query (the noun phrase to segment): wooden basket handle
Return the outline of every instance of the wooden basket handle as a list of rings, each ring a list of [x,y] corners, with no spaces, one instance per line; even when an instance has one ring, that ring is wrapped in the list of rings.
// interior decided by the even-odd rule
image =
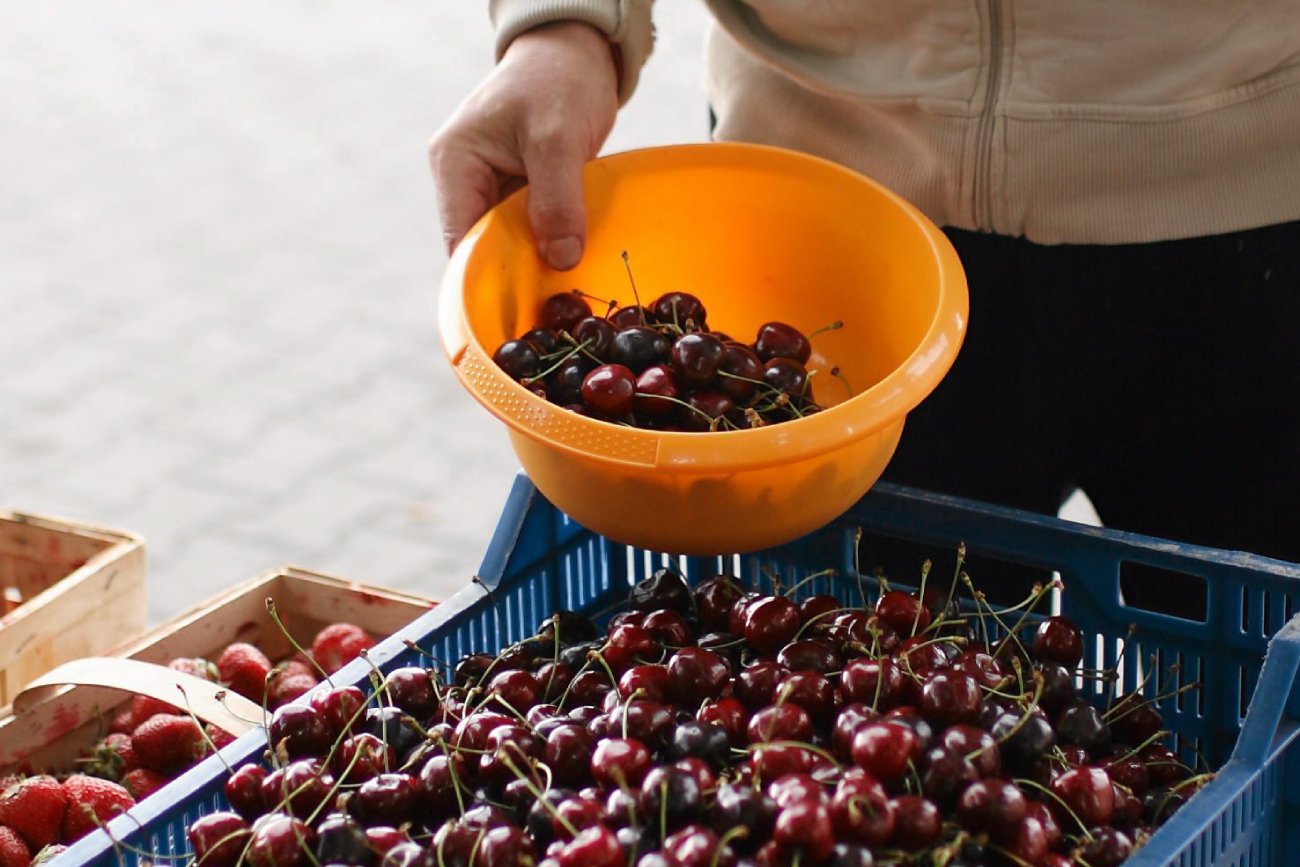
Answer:
[[[14,698],[14,713],[20,715],[35,705],[56,695],[61,687],[75,685],[102,687],[145,695],[191,711],[199,719],[237,737],[260,726],[265,714],[259,705],[219,684],[164,666],[127,658],[91,657],[71,661],[59,666],[32,682]]]

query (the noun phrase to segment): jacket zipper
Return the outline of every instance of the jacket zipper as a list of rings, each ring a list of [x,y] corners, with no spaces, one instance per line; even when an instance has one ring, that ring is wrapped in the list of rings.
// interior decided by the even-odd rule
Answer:
[[[994,111],[997,101],[1000,84],[1003,44],[1001,0],[988,0],[988,24],[990,63],[984,102],[977,126],[975,173],[973,195],[973,212],[977,228],[989,231],[993,229],[991,218],[992,204],[992,161],[993,141],[996,123]]]

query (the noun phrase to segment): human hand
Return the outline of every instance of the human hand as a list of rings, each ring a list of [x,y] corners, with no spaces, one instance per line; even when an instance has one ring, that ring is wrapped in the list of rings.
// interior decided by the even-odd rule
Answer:
[[[618,107],[618,78],[609,41],[598,29],[582,22],[557,22],[523,33],[510,44],[497,67],[463,103],[429,143],[429,158],[438,197],[444,240],[450,254],[481,215],[526,181],[529,185],[529,218],[540,255],[553,269],[566,270],[579,263],[585,241],[586,219],[582,190],[582,171],[585,163],[594,158],[612,128]]]

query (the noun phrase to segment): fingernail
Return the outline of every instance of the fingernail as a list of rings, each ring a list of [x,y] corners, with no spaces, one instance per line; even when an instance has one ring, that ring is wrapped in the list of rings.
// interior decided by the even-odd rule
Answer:
[[[568,270],[574,267],[579,263],[582,253],[582,244],[579,238],[575,236],[570,236],[545,242],[540,245],[540,251],[544,259],[551,268],[558,270]]]

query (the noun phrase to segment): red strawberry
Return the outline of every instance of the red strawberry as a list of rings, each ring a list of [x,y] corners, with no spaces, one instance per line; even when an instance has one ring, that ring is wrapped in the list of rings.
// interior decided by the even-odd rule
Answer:
[[[132,735],[132,745],[140,765],[163,774],[173,775],[191,766],[208,752],[208,746],[199,727],[191,717],[159,713],[147,720],[138,727]]]
[[[67,797],[67,808],[62,827],[62,840],[69,845],[102,825],[115,816],[134,806],[135,801],[127,790],[118,783],[75,773],[62,783]]]
[[[141,801],[170,781],[167,776],[145,768],[136,768],[127,773],[122,780],[122,784],[137,802]]]
[[[208,738],[214,747],[219,750],[234,742],[236,737],[214,725],[209,723],[204,728]]]
[[[160,714],[166,714],[170,715],[183,713],[181,708],[150,696],[136,695],[132,697],[131,710],[134,722],[131,731],[153,716]]]
[[[278,665],[281,672],[286,675],[308,675],[319,682],[319,670],[309,663],[310,662],[296,656]]]
[[[11,828],[0,825],[0,867],[28,867],[31,861],[31,851],[16,831]]]
[[[218,668],[211,662],[205,659],[197,657],[192,658],[182,657],[171,660],[168,664],[169,668],[217,683],[220,678]]]
[[[221,681],[236,692],[254,701],[261,702],[264,696],[265,680],[272,667],[271,662],[260,649],[250,644],[241,642],[229,645],[222,653],[217,662]]]
[[[270,685],[266,694],[266,706],[273,710],[294,700],[320,682],[313,673],[278,671],[270,677]]]
[[[109,734],[96,745],[85,764],[85,772],[91,775],[112,780],[120,780],[124,774],[136,768],[138,763],[128,734],[114,732]]]
[[[347,623],[336,623],[327,626],[318,633],[312,644],[311,653],[316,662],[328,673],[332,674],[357,657],[361,651],[371,648],[375,642],[361,627]]]
[[[67,805],[67,796],[63,788],[53,776],[39,775],[27,778],[6,789],[0,796],[0,824],[7,825],[18,833],[32,850],[38,849],[58,841]]]

